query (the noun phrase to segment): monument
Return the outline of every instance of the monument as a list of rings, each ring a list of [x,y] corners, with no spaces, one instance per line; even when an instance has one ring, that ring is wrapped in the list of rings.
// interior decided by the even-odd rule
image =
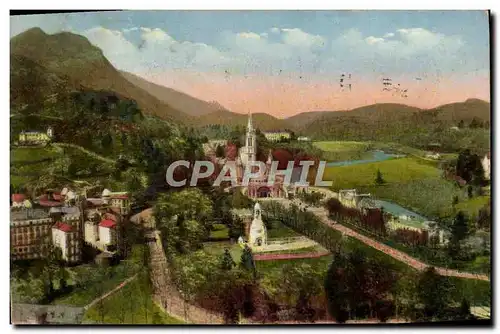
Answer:
[[[250,226],[249,237],[249,241],[248,243],[250,247],[255,247],[255,246],[259,247],[267,245],[267,231],[265,226],[262,220],[262,214],[260,204],[256,203],[254,207],[254,217]]]

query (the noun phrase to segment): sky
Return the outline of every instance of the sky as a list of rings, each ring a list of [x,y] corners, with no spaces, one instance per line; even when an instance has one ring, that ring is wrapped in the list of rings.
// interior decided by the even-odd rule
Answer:
[[[423,108],[474,98],[490,101],[489,46],[489,21],[486,11],[131,11],[113,12],[104,12],[11,16],[11,37],[33,27],[39,27],[49,34],[65,31],[81,34],[103,50],[104,54],[116,68],[137,74],[151,81],[208,101],[217,101],[235,113],[264,112],[279,117],[287,117],[301,112],[321,110],[344,110],[374,103],[403,103]],[[391,79],[392,86],[383,86],[383,79]],[[383,87],[391,87],[391,91],[384,91]]]

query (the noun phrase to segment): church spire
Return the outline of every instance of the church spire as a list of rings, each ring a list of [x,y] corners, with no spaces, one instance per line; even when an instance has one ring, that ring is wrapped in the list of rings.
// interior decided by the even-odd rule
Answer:
[[[253,131],[252,116],[251,111],[250,113],[249,111],[248,116],[247,131],[249,132]]]

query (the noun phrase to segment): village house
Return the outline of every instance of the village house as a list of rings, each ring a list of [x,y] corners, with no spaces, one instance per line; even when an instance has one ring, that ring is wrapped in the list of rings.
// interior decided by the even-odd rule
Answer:
[[[339,190],[338,194],[338,198],[341,204],[346,207],[351,208],[358,208],[359,204],[360,201],[364,198],[369,198],[372,196],[369,194],[358,194],[356,189],[346,189],[342,190]]]
[[[18,138],[19,145],[45,145],[49,143],[52,139],[53,135],[52,127],[48,127],[47,131],[45,132],[33,131],[25,131],[23,130],[19,135],[19,140]]]
[[[270,132],[265,132],[263,133],[265,137],[268,141],[274,142],[278,142],[284,140],[290,140],[291,138],[291,133],[287,131],[268,131]]]
[[[62,254],[62,259],[70,263],[76,263],[81,261],[81,243],[80,234],[78,226],[71,225],[67,223],[60,222],[56,222],[52,228],[52,240],[53,246],[59,248]]]
[[[12,202],[12,208],[32,208],[32,204],[30,200],[26,198],[24,194],[12,194],[11,198]]]

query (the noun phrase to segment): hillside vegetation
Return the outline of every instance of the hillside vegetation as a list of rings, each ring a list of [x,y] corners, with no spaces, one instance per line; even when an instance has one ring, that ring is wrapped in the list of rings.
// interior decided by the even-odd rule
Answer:
[[[112,91],[126,98],[135,100],[145,114],[154,115],[167,120],[185,121],[188,116],[159,100],[144,90],[136,86],[124,78],[103,55],[102,50],[91,44],[85,37],[67,32],[48,35],[39,28],[32,28],[10,39],[11,65],[11,94],[16,105],[23,104],[39,103],[43,101],[43,97],[60,92],[62,86],[67,86],[66,90],[72,90],[84,87],[91,90],[105,90]],[[34,82],[28,87],[25,82]],[[26,78],[34,76],[32,79]]]

